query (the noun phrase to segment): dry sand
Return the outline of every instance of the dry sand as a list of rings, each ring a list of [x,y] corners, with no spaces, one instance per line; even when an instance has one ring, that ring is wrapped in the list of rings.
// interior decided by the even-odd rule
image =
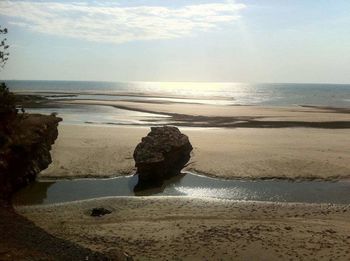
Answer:
[[[158,197],[134,198],[110,198],[70,203],[66,204],[30,207],[18,207],[16,211],[32,220],[39,226],[56,236],[79,244],[94,250],[112,254],[121,247],[137,260],[350,260],[350,205],[311,205],[313,204],[238,202],[228,200],[200,199],[184,197]],[[89,215],[91,209],[100,206],[110,209],[113,213],[100,217],[93,217]]]
[[[296,179],[307,179],[311,178],[332,179],[350,177],[350,152],[349,148],[350,140],[349,130],[340,130],[305,128],[285,128],[281,129],[267,128],[269,129],[259,128],[214,129],[182,128],[183,132],[188,135],[194,148],[190,164],[187,169],[213,176],[228,178],[270,178],[274,177]],[[134,168],[133,151],[138,142],[149,132],[149,128],[143,127],[110,127],[86,125],[59,125],[59,136],[52,150],[53,163],[44,171],[40,174],[40,178],[85,177],[107,177],[123,175],[132,173]]]

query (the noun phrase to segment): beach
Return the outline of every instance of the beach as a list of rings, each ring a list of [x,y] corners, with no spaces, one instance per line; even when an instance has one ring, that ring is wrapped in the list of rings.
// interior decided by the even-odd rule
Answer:
[[[79,124],[73,124],[68,116],[58,128],[59,135],[51,150],[52,164],[38,175],[38,180],[50,182],[41,193],[47,197],[52,183],[61,180],[113,178],[134,175],[136,170],[133,155],[135,147],[150,130],[150,126],[175,125],[188,136],[193,148],[191,158],[184,171],[221,179],[253,181],[271,179],[295,182],[343,182],[345,187],[350,176],[349,126],[350,120],[348,108],[321,106],[252,106],[193,104],[174,102],[101,100],[95,99],[60,99],[49,102],[64,112],[64,108],[86,111]],[[209,194],[198,196],[121,196],[94,198],[63,203],[42,203],[38,205],[15,205],[16,211],[52,235],[111,256],[123,252],[137,260],[249,260],[258,258],[262,260],[346,260],[350,259],[349,244],[350,210],[348,204],[287,202],[239,201],[214,197]],[[112,212],[99,218],[90,216],[92,209],[102,207]],[[102,120],[97,119],[102,107],[108,115],[116,112],[114,118],[104,116]],[[95,113],[92,120],[85,115]],[[73,118],[80,118],[77,112]]]
[[[88,106],[94,108],[102,105],[119,110],[133,111],[164,116],[160,118],[152,118],[150,125],[161,126],[165,124],[179,126],[182,131],[189,136],[194,148],[190,162],[186,169],[211,176],[226,178],[244,178],[257,179],[261,178],[312,179],[333,180],[350,177],[350,153],[348,147],[350,140],[349,132],[350,114],[346,108],[337,108],[306,106],[283,107],[249,106],[225,106],[202,104],[158,103],[147,101],[138,102],[132,101],[76,100],[60,100],[55,102],[61,106]],[[59,128],[59,137],[52,149],[53,163],[40,174],[40,178],[109,177],[132,174],[134,170],[133,152],[135,147],[150,130],[145,116],[144,122],[126,125],[107,122],[99,125],[89,121],[82,124],[62,124]]]
[[[237,0],[173,1],[0,0],[0,261],[171,261],[350,261],[350,1],[241,1]]]
[[[205,198],[175,197],[123,197],[121,198],[107,198],[53,205],[21,207],[17,208],[18,213],[25,216],[50,233],[56,236],[79,244],[90,249],[112,255],[121,248],[136,260],[257,260],[338,260],[349,260],[350,256],[349,248],[350,240],[350,205],[281,203],[251,202],[242,202]],[[91,208],[103,207],[113,212],[102,217],[90,217]]]
[[[285,128],[281,129],[269,128],[240,128],[236,129],[202,128],[182,128],[183,132],[188,135],[194,148],[190,162],[185,169],[212,176],[226,178],[250,178],[254,179],[265,178],[310,179],[320,179],[333,180],[350,177],[350,153],[347,146],[350,142],[349,130],[302,128]],[[62,178],[93,177],[99,178],[133,174],[134,168],[133,152],[136,146],[150,130],[148,127],[117,127],[82,125],[59,125],[59,137],[53,146],[52,153],[53,161],[49,168],[43,171],[39,177],[43,179]]]

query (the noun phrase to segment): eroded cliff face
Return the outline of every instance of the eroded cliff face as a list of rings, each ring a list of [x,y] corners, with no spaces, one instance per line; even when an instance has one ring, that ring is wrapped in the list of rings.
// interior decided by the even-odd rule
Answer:
[[[0,121],[0,190],[0,200],[9,200],[13,193],[20,188],[25,186],[30,182],[35,180],[37,174],[48,166],[51,162],[51,157],[50,153],[51,147],[58,135],[58,124],[62,119],[53,115],[49,116],[36,114],[18,114],[9,122]]]

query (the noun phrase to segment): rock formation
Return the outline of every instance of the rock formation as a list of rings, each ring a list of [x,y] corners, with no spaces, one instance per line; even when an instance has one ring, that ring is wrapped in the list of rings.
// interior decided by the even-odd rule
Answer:
[[[1,142],[0,147],[0,199],[8,200],[15,191],[26,185],[31,181],[35,180],[37,174],[42,170],[48,167],[51,162],[50,150],[52,145],[57,137],[58,133],[57,126],[62,119],[54,116],[50,116],[35,114],[20,114],[15,116],[13,120],[0,133],[0,138]]]
[[[7,103],[2,103],[1,90],[0,88],[0,234],[3,240],[0,239],[0,260],[84,260],[97,261],[120,260],[132,260],[132,257],[119,251],[114,251],[113,254],[104,254],[90,250],[79,245],[56,237],[48,233],[44,230],[38,227],[32,222],[17,213],[11,206],[11,197],[14,192],[34,180],[37,174],[51,163],[50,149],[58,134],[57,125],[62,119],[52,115],[29,114],[25,113],[18,114],[14,106],[5,106]]]
[[[162,184],[164,180],[180,173],[182,169],[189,160],[190,158],[190,153],[192,150],[192,146],[187,136],[181,133],[177,127],[169,126],[165,126],[163,127],[151,127],[151,132],[145,137],[143,137],[141,142],[136,147],[134,153],[135,166],[137,167],[137,173],[139,176],[139,182],[135,189],[136,190],[141,189],[146,186],[157,186]]]

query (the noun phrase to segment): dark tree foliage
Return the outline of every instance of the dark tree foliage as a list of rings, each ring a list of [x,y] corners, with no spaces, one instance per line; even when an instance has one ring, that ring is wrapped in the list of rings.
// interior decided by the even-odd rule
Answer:
[[[10,116],[16,115],[17,112],[15,102],[15,98],[14,94],[12,94],[6,86],[5,83],[0,83],[0,121],[3,122],[9,118],[13,118]],[[0,43],[0,65],[2,69],[5,65],[8,59],[9,54],[7,50],[10,46],[6,44],[7,39],[5,37]],[[8,32],[7,28],[2,28],[0,25],[0,34],[4,35],[8,33]]]
[[[11,93],[4,83],[0,83],[0,148],[5,144],[8,139],[8,137],[11,132],[11,126],[13,121],[17,114],[15,95]],[[6,50],[10,47],[6,43],[7,39],[5,37],[0,43],[0,67],[3,68],[7,62],[9,54]],[[0,26],[0,35],[7,34],[8,30]]]
[[[9,53],[7,49],[9,48],[9,46],[6,42],[7,42],[7,38],[5,38],[1,40],[0,45],[0,67],[3,68],[6,64],[9,58],[8,59]],[[0,25],[0,34],[7,34],[8,32],[7,28],[2,28]]]
[[[9,91],[10,90],[6,87],[5,83],[0,83],[0,119],[4,119],[8,116],[13,115],[17,113],[15,102],[15,95]]]

